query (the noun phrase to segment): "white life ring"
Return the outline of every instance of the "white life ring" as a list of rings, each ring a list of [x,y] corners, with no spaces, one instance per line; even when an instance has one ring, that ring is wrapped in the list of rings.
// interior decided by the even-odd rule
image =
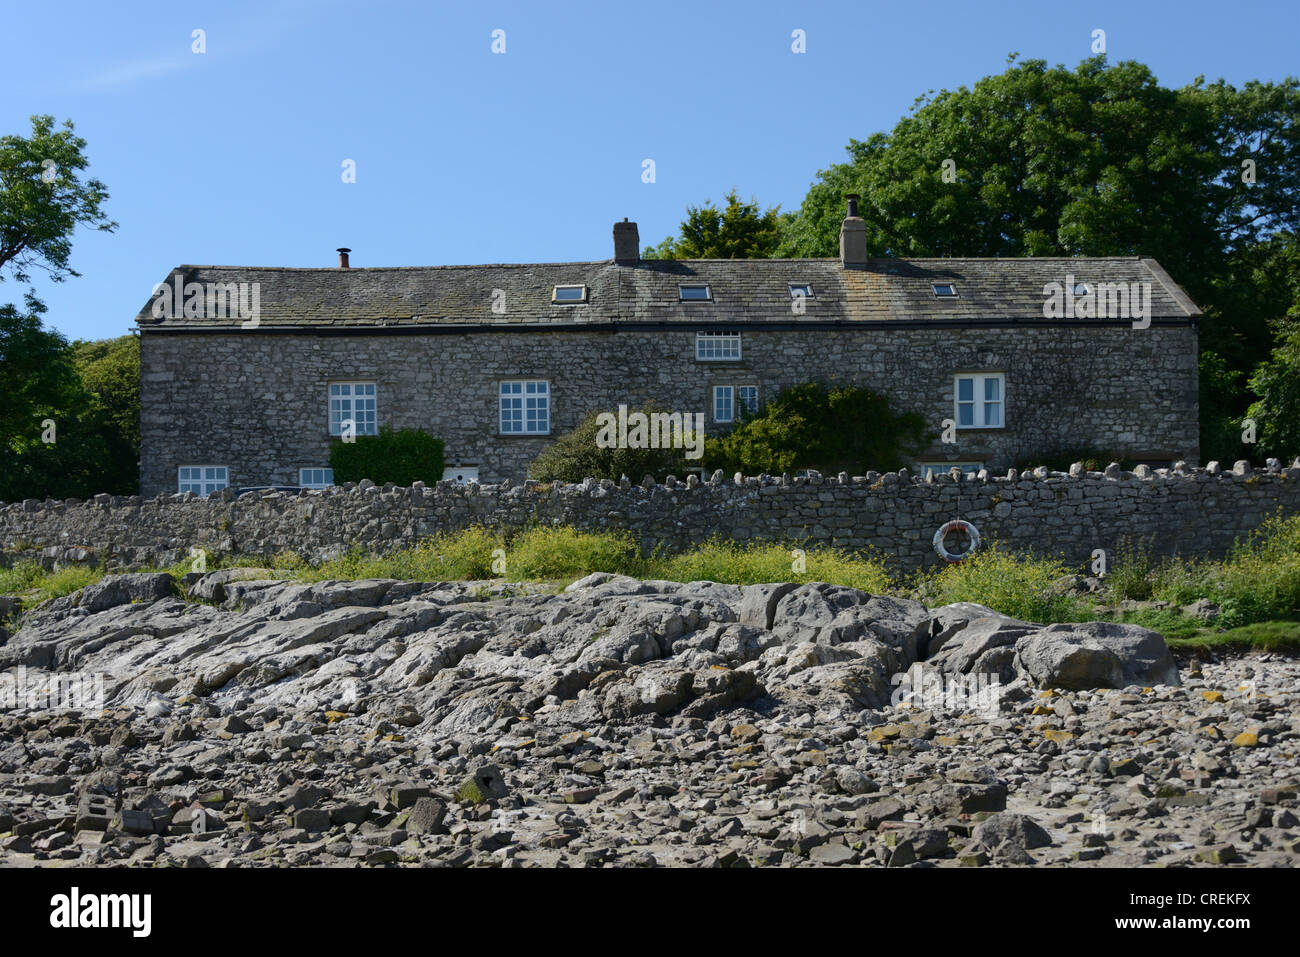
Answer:
[[[980,537],[977,529],[971,524],[963,520],[952,520],[940,527],[933,537],[933,546],[936,551],[947,563],[958,563],[963,561],[976,551],[980,543]],[[949,532],[963,531],[970,537],[971,543],[969,548],[959,555],[954,555],[945,549],[944,540]]]

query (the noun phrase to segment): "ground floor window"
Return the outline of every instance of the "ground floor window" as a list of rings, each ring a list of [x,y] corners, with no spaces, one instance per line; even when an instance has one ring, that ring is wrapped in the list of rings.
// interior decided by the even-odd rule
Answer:
[[[758,410],[758,386],[749,385],[735,386],[713,386],[713,418],[716,423],[729,423],[735,421],[739,408],[743,408],[751,413]]]
[[[299,468],[299,484],[302,488],[315,489],[327,488],[334,484],[332,468]]]
[[[205,497],[216,491],[226,488],[228,484],[228,468],[224,466],[181,466],[178,471],[178,493],[192,492]]]

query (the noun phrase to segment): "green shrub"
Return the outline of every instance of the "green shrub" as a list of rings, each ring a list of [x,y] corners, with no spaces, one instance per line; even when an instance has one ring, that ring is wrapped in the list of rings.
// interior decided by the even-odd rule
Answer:
[[[551,580],[581,577],[594,572],[608,572],[640,576],[643,569],[634,540],[628,532],[583,532],[567,526],[550,528],[538,527],[527,530],[513,539],[507,549],[505,577],[514,580]]]
[[[1062,590],[1059,583],[1071,573],[1058,559],[1015,554],[993,544],[960,563],[948,565],[929,575],[923,583],[927,592],[935,597],[935,605],[959,602],[976,602],[1017,619],[1038,622],[1057,622],[1086,620],[1089,616],[1082,602]]]
[[[887,397],[864,387],[810,383],[783,390],[750,416],[742,412],[739,424],[729,433],[706,444],[707,469],[776,474],[811,468],[830,474],[846,471],[859,475],[871,470],[887,471],[899,469],[922,450],[932,436],[926,432],[924,418],[916,413],[896,413]]]
[[[1245,539],[1237,542],[1226,559],[1213,573],[1213,590],[1209,597],[1223,607],[1223,627],[1231,627],[1293,616],[1300,608],[1300,516],[1285,518],[1275,514]]]
[[[601,421],[602,411],[591,411],[574,430],[560,436],[543,450],[528,468],[529,476],[541,482],[580,482],[586,478],[618,480],[624,475],[637,484],[648,474],[661,481],[671,474],[683,479],[688,470],[703,467],[698,458],[688,460],[687,453],[696,442],[703,442],[703,436],[694,436],[690,414],[683,414],[678,432],[670,431],[667,439],[682,447],[640,448],[618,448],[609,445],[609,440],[619,438],[609,434],[608,420]],[[648,417],[665,413],[652,403],[628,411],[629,417],[638,413]],[[644,441],[650,442],[648,431]],[[605,410],[616,416],[615,410]],[[656,438],[662,443],[663,435]]]
[[[7,568],[0,568],[0,594],[8,594],[25,592],[35,587],[44,578],[45,573],[39,564],[35,561],[23,560]]]
[[[714,540],[680,554],[653,562],[651,571],[656,576],[675,581],[692,581],[701,580],[740,585],[764,582],[798,582],[821,581],[855,588],[873,594],[883,594],[891,588],[891,580],[883,562],[873,558],[855,556],[837,548],[801,548],[803,556],[792,554],[797,546],[759,543],[742,544]],[[803,570],[796,571],[800,557]]]
[[[367,479],[381,485],[390,482],[400,486],[408,486],[417,480],[432,484],[442,479],[444,468],[444,442],[417,428],[396,430],[383,425],[377,435],[363,435],[350,442],[336,440],[331,443],[330,462],[336,483],[355,482]]]
[[[69,566],[49,574],[41,584],[42,600],[62,597],[101,580],[104,575],[103,569],[84,566]]]

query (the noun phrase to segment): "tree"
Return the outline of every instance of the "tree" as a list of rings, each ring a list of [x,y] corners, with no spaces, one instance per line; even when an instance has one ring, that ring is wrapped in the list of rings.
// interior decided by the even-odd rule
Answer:
[[[849,160],[821,172],[797,212],[784,216],[778,256],[834,256],[847,192],[861,193],[869,254],[877,256],[1153,256],[1204,310],[1201,348],[1216,355],[1209,390],[1202,389],[1202,452],[1208,457],[1225,444],[1226,423],[1241,416],[1249,399],[1241,385],[1270,349],[1268,322],[1279,315],[1277,297],[1294,262],[1289,253],[1300,218],[1300,82],[1291,77],[1280,83],[1206,84],[1203,77],[1180,89],[1162,88],[1146,66],[1132,61],[1110,65],[1099,56],[1070,69],[1029,60],[967,87],[922,97],[892,131],[849,142]]]
[[[23,309],[12,304],[0,306],[0,389],[6,397],[5,415],[0,418],[0,501],[42,496],[81,497],[115,489],[103,471],[111,456],[95,410],[98,399],[84,389],[70,348],[63,336],[42,326],[43,304],[29,290]],[[100,206],[109,197],[103,184],[94,178],[83,182],[77,173],[86,168],[85,141],[74,135],[70,120],[56,132],[52,116],[32,116],[32,137],[0,136],[0,281],[6,267],[19,282],[29,282],[31,269],[42,269],[52,282],[78,275],[70,266],[71,236],[79,224],[111,232],[117,225],[105,217]],[[136,482],[133,464],[130,478],[119,490],[130,491]]]
[[[89,164],[83,152],[87,142],[74,135],[72,121],[65,120],[64,129],[55,131],[53,116],[31,116],[32,132],[30,139],[10,134],[0,138],[0,270],[9,266],[18,282],[29,282],[29,268],[42,268],[55,283],[79,274],[69,266],[72,233],[79,224],[110,232],[118,226],[104,215],[100,206],[109,198],[104,184],[95,178],[84,181],[77,174]]]
[[[56,332],[44,329],[40,320],[45,307],[29,294],[25,312],[12,305],[0,306],[0,392],[6,396],[6,414],[0,418],[0,501],[12,501],[30,497],[86,497],[107,488],[95,488],[98,467],[107,455],[105,444],[90,415],[93,399],[82,386],[66,340]]]
[[[785,218],[779,256],[835,256],[845,191],[861,193],[870,253],[880,256],[1153,256],[1191,290],[1204,288],[1227,251],[1300,223],[1300,80],[1233,88],[1222,81],[1207,87],[1202,78],[1178,91],[1161,87],[1145,65],[1129,61],[1110,66],[1099,56],[1083,62],[1073,71],[1031,60],[966,87],[921,98],[892,131],[849,143],[850,161],[821,172],[798,212]],[[1256,161],[1256,183],[1242,182],[1243,160]]]
[[[749,474],[789,472],[798,469],[815,469],[829,474],[845,470],[858,475],[870,470],[889,471],[902,467],[925,447],[931,437],[926,433],[924,419],[919,413],[896,413],[887,398],[864,387],[810,383],[785,389],[753,414],[742,412],[741,421],[731,432],[706,444],[705,458],[709,467]]]
[[[39,438],[42,419],[61,413],[76,403],[81,394],[75,369],[67,357],[68,343],[59,333],[42,327],[41,317],[46,307],[29,294],[23,311],[11,304],[0,306],[0,393],[5,396],[5,414],[0,417],[0,448]]]
[[[1290,317],[1278,323],[1278,343],[1267,360],[1259,365],[1249,383],[1251,389],[1258,397],[1247,410],[1247,415],[1256,425],[1259,446],[1264,453],[1284,459],[1286,465],[1300,453],[1300,307],[1292,309]]]
[[[647,246],[641,255],[646,259],[735,259],[768,258],[774,254],[780,238],[779,206],[762,211],[755,198],[748,203],[741,202],[734,187],[727,195],[725,208],[720,210],[709,201],[702,206],[688,206],[687,219],[682,222],[680,236],[676,239],[669,237],[655,247]]]
[[[1256,422],[1261,446],[1289,459],[1300,452],[1300,323],[1291,323],[1269,360],[1261,364],[1250,380],[1251,389],[1260,397],[1248,409],[1248,416]]]
[[[82,386],[90,400],[83,421],[104,439],[106,458],[97,464],[99,491],[121,494],[134,494],[138,491],[140,430],[139,425],[139,383],[140,355],[138,338],[130,334],[112,339],[93,341],[79,341],[73,344],[71,356]]]

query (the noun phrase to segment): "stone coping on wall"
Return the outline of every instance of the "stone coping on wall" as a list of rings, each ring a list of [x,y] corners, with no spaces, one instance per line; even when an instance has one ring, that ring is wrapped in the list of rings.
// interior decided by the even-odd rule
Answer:
[[[20,502],[0,503],[0,520],[10,514],[82,506],[118,507],[191,502],[251,502],[265,499],[286,500],[335,497],[341,495],[400,493],[432,493],[456,491],[469,498],[506,493],[538,493],[561,497],[613,490],[657,490],[822,486],[860,486],[876,492],[911,486],[950,485],[991,485],[1078,480],[1101,480],[1119,482],[1146,482],[1257,479],[1273,476],[1291,480],[1300,480],[1300,456],[1286,469],[1275,459],[1268,459],[1264,469],[1255,469],[1248,460],[1239,460],[1228,470],[1213,460],[1203,467],[1192,467],[1181,461],[1166,470],[1139,465],[1132,471],[1124,471],[1114,462],[1103,471],[1088,471],[1078,462],[1066,473],[1042,467],[1021,472],[1012,468],[1004,475],[993,476],[985,469],[969,475],[956,468],[943,472],[933,471],[923,477],[905,468],[898,471],[852,476],[843,472],[833,477],[814,471],[798,474],[744,476],[738,472],[728,481],[720,470],[703,482],[693,473],[683,481],[669,475],[662,484],[647,474],[638,484],[623,476],[622,481],[588,478],[579,483],[548,483],[530,479],[486,484],[440,481],[432,485],[417,481],[407,488],[390,483],[381,487],[368,480],[320,489],[306,489],[292,493],[272,489],[247,491],[237,496],[229,487],[205,497],[192,493],[160,493],[152,498],[101,493],[86,500],[27,499]]]

